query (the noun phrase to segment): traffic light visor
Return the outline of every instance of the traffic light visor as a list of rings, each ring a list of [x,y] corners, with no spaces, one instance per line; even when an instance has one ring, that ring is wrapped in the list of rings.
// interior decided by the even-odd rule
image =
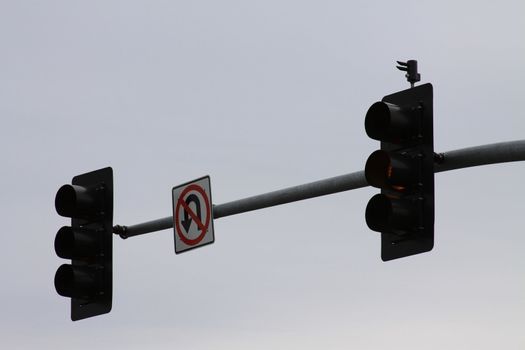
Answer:
[[[67,226],[63,226],[57,233],[54,244],[56,255],[65,259],[88,258],[94,258],[97,254],[98,245],[97,240],[97,232],[84,230],[78,228],[74,228]]]
[[[403,110],[398,106],[390,103],[382,102],[375,102],[369,109],[365,117],[365,129],[368,136],[373,139],[381,141],[387,141],[396,143],[411,137],[417,132],[417,120],[410,117],[408,111]]]
[[[372,230],[380,232],[393,232],[397,230],[412,230],[417,222],[416,207],[408,200],[392,198],[382,194],[377,194],[370,199],[366,209],[365,217],[368,227]]]
[[[365,167],[365,176],[368,183],[372,186],[379,188],[385,188],[388,184],[388,180],[392,174],[392,165],[390,157],[387,152],[381,150],[377,150],[371,154],[367,160]]]
[[[55,207],[58,214],[67,217],[73,217],[85,215],[87,210],[91,212],[95,210],[95,201],[93,196],[90,192],[88,188],[82,186],[66,184],[62,186],[57,192],[55,199]]]
[[[368,183],[372,186],[383,189],[391,189],[399,191],[403,191],[407,188],[413,185],[417,178],[417,161],[406,155],[396,153],[392,153],[382,150],[377,150],[371,154],[367,160],[365,167],[365,176]]]
[[[87,267],[86,267],[63,264],[56,271],[54,282],[57,293],[62,296],[76,298],[86,298],[95,294],[96,290],[96,281],[94,275],[97,272]]]
[[[391,205],[389,199],[385,196],[381,194],[377,194],[371,198],[366,208],[365,216],[366,222],[369,228],[374,231],[380,232],[387,229],[388,225],[388,218],[390,217],[392,210]]]

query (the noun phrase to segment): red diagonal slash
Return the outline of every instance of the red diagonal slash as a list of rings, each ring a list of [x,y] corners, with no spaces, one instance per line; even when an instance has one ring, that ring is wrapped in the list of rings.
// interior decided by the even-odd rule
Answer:
[[[209,232],[208,228],[211,221],[212,214],[211,213],[210,201],[204,189],[200,186],[194,183],[186,186],[179,195],[174,210],[174,223],[175,231],[181,242],[191,247],[193,247],[200,243]],[[204,202],[205,208],[205,216],[199,219],[195,213],[184,200],[191,191],[196,191]],[[194,220],[200,232],[196,237],[192,239],[184,235],[186,234],[180,226],[180,214],[185,211],[193,221]],[[177,244],[178,240],[175,240],[176,246],[176,253],[181,252],[177,250]],[[203,224],[201,219],[205,219]],[[183,209],[181,212],[181,206]],[[213,242],[213,235],[212,240]]]
[[[184,209],[190,216],[195,222],[200,230],[203,231],[205,230],[204,224],[201,222],[200,218],[196,215],[185,201],[181,198],[178,199],[179,204],[183,206]]]

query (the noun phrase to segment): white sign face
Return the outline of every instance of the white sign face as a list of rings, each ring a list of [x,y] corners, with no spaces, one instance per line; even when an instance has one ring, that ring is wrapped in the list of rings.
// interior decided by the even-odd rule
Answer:
[[[176,254],[214,242],[213,218],[210,179],[209,175],[195,180],[172,188],[175,251]]]

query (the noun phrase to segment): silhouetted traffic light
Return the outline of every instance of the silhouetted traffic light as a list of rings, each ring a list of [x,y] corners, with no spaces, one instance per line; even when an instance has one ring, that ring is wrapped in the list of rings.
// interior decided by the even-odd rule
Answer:
[[[381,189],[381,193],[371,198],[366,209],[366,222],[370,229],[381,232],[382,244],[381,256],[384,261],[429,251],[433,248],[434,238],[434,162],[433,139],[433,91],[431,83],[385,96],[381,102],[374,103],[368,110],[365,120],[365,128],[369,137],[381,141],[381,149],[370,154],[365,167],[365,176],[370,185]]]
[[[55,200],[55,208],[59,215],[71,218],[71,226],[64,226],[57,233],[54,244],[56,253],[59,257],[72,260],[71,264],[63,264],[57,270],[54,281],[57,293],[63,296],[71,298],[71,319],[74,321],[110,312],[112,304],[112,260],[113,182],[112,169],[110,167],[73,177],[71,185],[67,184],[62,186],[57,192]]]

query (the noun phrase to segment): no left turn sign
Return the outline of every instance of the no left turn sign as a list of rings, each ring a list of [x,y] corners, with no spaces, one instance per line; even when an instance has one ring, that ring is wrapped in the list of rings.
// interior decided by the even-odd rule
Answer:
[[[213,218],[210,181],[210,177],[206,176],[195,180],[172,188],[175,251],[176,254],[214,242]]]

